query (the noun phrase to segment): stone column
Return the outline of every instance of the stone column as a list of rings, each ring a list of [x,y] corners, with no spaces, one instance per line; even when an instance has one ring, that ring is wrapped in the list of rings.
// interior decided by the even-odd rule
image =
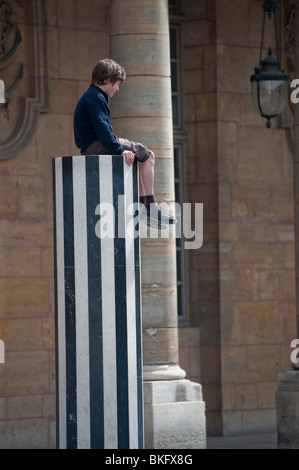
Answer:
[[[154,151],[156,156],[155,173],[155,194],[158,202],[174,200],[172,116],[169,49],[168,2],[164,0],[133,0],[127,1],[111,0],[111,57],[125,67],[127,78],[119,93],[111,102],[113,127],[116,134],[145,144]],[[185,373],[178,365],[178,343],[177,326],[175,237],[167,238],[142,238],[142,283],[143,305],[143,346],[144,380],[180,379],[185,377]]]
[[[283,371],[279,373],[278,380],[278,389],[276,393],[277,413],[278,446],[279,449],[299,449],[299,372],[294,370],[292,371]]]
[[[283,449],[299,449],[299,370],[289,370],[278,373],[278,389],[276,393],[277,426],[278,434],[278,448]],[[295,104],[294,109],[294,204],[295,247],[295,265],[296,287],[297,336],[299,338],[299,107]],[[296,0],[295,46],[295,77],[299,77],[299,0]],[[291,363],[294,369],[298,369],[298,363]]]
[[[57,432],[57,446],[61,449],[134,449],[143,448],[143,406],[140,289],[140,253],[139,240],[132,231],[131,225],[130,207],[137,202],[137,163],[129,167],[121,156],[80,156],[53,158],[54,193],[55,287],[56,310],[55,323],[56,336]]]
[[[297,339],[299,336],[299,108],[297,104],[294,107],[294,207],[295,241],[295,255],[296,289],[296,301],[297,323]],[[299,4],[299,0],[296,0],[296,13],[295,36],[295,76],[297,79],[299,72]]]
[[[111,102],[111,108],[114,132],[118,135],[146,144],[155,154],[155,194],[157,202],[166,202],[170,204],[174,199],[173,139],[172,118],[169,39],[168,0],[110,0],[110,34],[111,46],[110,57],[125,67],[127,78],[119,93]],[[179,367],[178,346],[176,281],[176,251],[175,236],[167,238],[141,238],[141,256],[143,347],[143,369],[145,408],[145,447],[150,448],[168,448],[172,446],[185,447],[183,440],[196,447],[205,447],[204,406],[201,395],[201,386],[184,380],[185,372]],[[189,440],[192,433],[193,445]]]

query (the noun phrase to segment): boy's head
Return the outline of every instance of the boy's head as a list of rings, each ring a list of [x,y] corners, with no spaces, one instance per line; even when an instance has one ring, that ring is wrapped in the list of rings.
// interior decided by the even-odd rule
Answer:
[[[92,73],[92,83],[98,85],[104,85],[108,81],[114,84],[118,81],[124,82],[126,78],[126,74],[124,68],[113,60],[111,59],[104,59],[95,64]]]

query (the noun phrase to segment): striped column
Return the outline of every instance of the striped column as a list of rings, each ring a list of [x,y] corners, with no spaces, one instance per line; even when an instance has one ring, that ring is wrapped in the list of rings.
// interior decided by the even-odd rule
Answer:
[[[134,203],[138,203],[137,164],[129,167],[121,156],[74,156],[53,158],[55,243],[56,336],[57,410],[57,447],[64,449],[80,448],[87,449],[130,449],[143,447],[141,312],[140,291],[140,257],[139,238],[132,229],[134,218]]]

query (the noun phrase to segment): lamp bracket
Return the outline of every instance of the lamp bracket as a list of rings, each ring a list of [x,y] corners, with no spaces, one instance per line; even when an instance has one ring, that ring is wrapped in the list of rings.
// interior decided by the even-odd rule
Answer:
[[[263,6],[264,12],[269,14],[268,15],[269,19],[271,19],[271,14],[276,12],[277,7],[275,1],[271,0],[265,0]]]

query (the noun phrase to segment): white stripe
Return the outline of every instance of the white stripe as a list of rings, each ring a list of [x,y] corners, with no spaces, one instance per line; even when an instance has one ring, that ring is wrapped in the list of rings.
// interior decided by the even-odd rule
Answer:
[[[102,283],[102,320],[103,342],[103,370],[104,402],[105,406],[104,411],[104,425],[105,449],[118,449],[117,426],[117,386],[116,363],[116,336],[115,313],[115,296],[114,247],[114,238],[101,238],[101,261]],[[113,208],[113,187],[112,160],[112,156],[100,156],[99,161],[100,189],[100,203],[110,203]]]
[[[135,269],[134,242],[133,233],[126,233],[126,271],[127,305],[127,343],[128,365],[128,388],[129,410],[129,449],[138,448],[138,420],[137,373],[137,366],[136,325],[136,304],[135,281]],[[134,215],[133,205],[133,167],[126,164],[124,159],[124,182],[126,201],[126,214],[128,214],[128,209],[131,205],[131,215],[129,219]]]
[[[77,407],[77,449],[86,449],[90,448],[90,402],[89,357],[89,329],[88,306],[88,279],[87,246],[86,205],[86,189],[85,158],[81,157],[73,157],[73,191],[74,213],[74,253],[75,275],[75,293],[76,329],[76,359]]]
[[[54,159],[55,177],[55,201],[56,223],[56,274],[57,296],[57,323],[56,327],[57,333],[58,365],[58,386],[59,414],[59,449],[66,449],[67,446],[66,441],[66,355],[65,332],[65,301],[64,278],[64,225],[63,202],[63,186],[62,163],[62,157]]]

